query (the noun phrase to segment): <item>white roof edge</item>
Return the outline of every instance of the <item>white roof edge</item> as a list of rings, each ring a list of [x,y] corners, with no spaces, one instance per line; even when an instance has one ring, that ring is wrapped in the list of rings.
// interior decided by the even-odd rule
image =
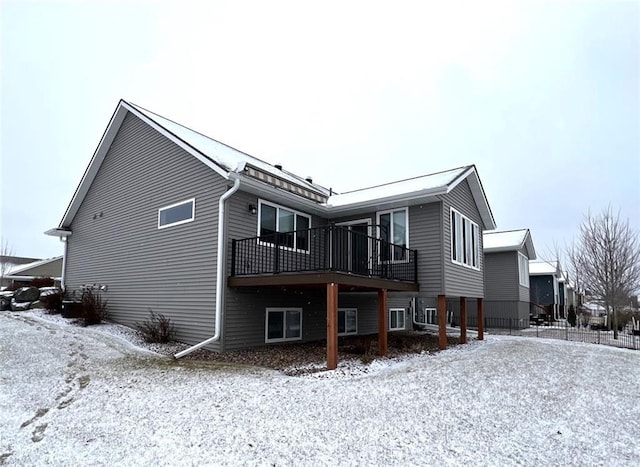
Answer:
[[[156,130],[222,176],[227,179],[229,178],[228,173],[219,166],[176,136],[123,100],[120,100],[98,145],[79,183],[58,227],[59,229],[63,229],[70,224],[94,179],[104,159],[128,112],[132,113]]]
[[[496,223],[494,218],[476,168],[475,165],[469,165],[465,171],[456,178],[449,186],[447,192],[451,191],[460,183],[464,180],[469,178],[469,176],[473,174],[473,183],[469,184],[477,206],[478,206],[484,225],[484,230],[492,230],[496,228]],[[483,208],[485,208],[483,213]]]
[[[67,236],[71,234],[67,228],[75,216],[99,169],[128,112],[130,112],[226,179],[237,178],[237,173],[227,171],[147,115],[128,102],[120,100],[98,145],[80,181],[57,229],[50,229],[44,234],[56,236]],[[367,208],[376,208],[382,204],[390,204],[403,201],[409,202],[449,192],[464,180],[473,175],[469,184],[484,225],[487,230],[495,229],[495,222],[477,171],[475,165],[458,167],[463,170],[452,182],[436,187],[409,193],[397,194],[340,206],[333,206],[329,203],[325,204],[319,204],[311,201],[307,203],[299,200],[301,205],[306,205],[317,213],[321,213],[331,216],[356,211]],[[238,163],[236,170],[240,171],[247,163]],[[260,191],[264,187],[249,183],[256,190]],[[243,182],[247,184],[249,179],[242,177]]]
[[[62,259],[64,256],[58,256],[49,258],[21,265],[17,267],[11,269],[5,277],[9,277],[10,275],[14,275],[17,273],[36,267],[42,266]]]

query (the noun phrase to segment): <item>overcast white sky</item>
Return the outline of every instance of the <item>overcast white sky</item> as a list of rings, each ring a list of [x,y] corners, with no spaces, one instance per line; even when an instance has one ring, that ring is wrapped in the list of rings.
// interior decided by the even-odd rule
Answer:
[[[584,213],[612,205],[640,231],[640,3],[636,2],[324,2],[62,1],[1,1],[1,131],[2,171],[1,232],[18,256],[49,257],[63,253],[59,241],[41,233],[57,226],[120,98],[133,102],[249,153],[339,191],[363,187],[475,163],[500,230],[530,227],[537,251],[548,259],[554,241],[561,246],[573,238]]]

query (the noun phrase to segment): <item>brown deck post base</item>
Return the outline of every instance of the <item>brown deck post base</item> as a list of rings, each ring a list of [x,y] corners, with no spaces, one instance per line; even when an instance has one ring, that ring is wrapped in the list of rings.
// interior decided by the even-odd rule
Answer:
[[[467,344],[467,301],[466,297],[460,297],[460,344]]]
[[[332,370],[337,368],[338,358],[338,328],[337,324],[338,294],[338,284],[334,283],[328,283],[327,286],[327,369]]]
[[[387,308],[387,289],[380,289],[378,292],[378,355],[382,356],[386,356],[388,352],[388,340],[387,331],[388,333],[387,325],[388,321]]]
[[[483,304],[483,298],[477,298],[477,309],[478,331],[478,340],[483,340],[484,338],[484,327]]]
[[[447,349],[446,321],[446,299],[445,295],[438,295],[437,310],[438,315],[439,335],[438,341],[439,349],[443,350]]]

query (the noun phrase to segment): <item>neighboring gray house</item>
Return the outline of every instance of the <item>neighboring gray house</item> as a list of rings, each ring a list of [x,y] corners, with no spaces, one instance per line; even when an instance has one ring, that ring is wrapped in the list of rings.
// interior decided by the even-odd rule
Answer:
[[[37,277],[50,277],[59,285],[61,277],[63,257],[59,256],[42,260],[37,260],[29,263],[16,265],[7,270],[3,279],[3,285],[8,285],[12,283],[27,284]]]
[[[379,353],[386,353],[387,331],[412,329],[412,319],[423,320],[425,310],[438,309],[444,317],[447,297],[454,297],[465,306],[468,297],[481,304],[484,296],[484,264],[482,232],[496,226],[475,166],[467,166],[375,187],[338,194],[304,178],[232,148],[135,105],[121,100],[58,227],[46,233],[66,239],[63,278],[66,289],[78,289],[88,285],[103,290],[113,320],[129,325],[146,320],[150,309],[168,316],[176,326],[178,340],[222,352],[273,343],[327,340],[327,366],[333,369],[337,363],[337,335],[378,333]],[[445,323],[440,321],[440,346],[446,346]]]
[[[560,315],[560,281],[561,269],[558,261],[547,261],[541,260],[539,261],[530,261],[529,266],[530,296],[530,300],[533,304],[547,308],[551,317],[555,320],[559,319]]]
[[[484,309],[486,320],[496,327],[523,325],[527,323],[530,313],[529,261],[536,259],[536,254],[529,229],[505,231],[489,231],[483,233],[484,256],[485,262],[485,296]]]

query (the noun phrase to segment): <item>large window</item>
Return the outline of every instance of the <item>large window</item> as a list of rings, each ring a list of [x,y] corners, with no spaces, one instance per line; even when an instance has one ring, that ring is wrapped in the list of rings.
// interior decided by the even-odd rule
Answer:
[[[402,261],[408,259],[406,258],[409,237],[408,220],[408,209],[403,209],[381,212],[377,214],[379,237],[382,240],[380,256],[382,261]],[[389,246],[389,242],[393,244],[393,247]]]
[[[451,211],[451,256],[454,263],[470,267],[478,270],[480,266],[480,231],[479,226],[468,218],[452,208]]]
[[[357,334],[357,309],[338,309],[338,335],[344,335]]]
[[[518,255],[519,282],[521,286],[529,287],[529,261],[526,256],[519,252]]]
[[[195,217],[195,198],[188,200],[173,204],[159,209],[158,214],[158,228],[164,228],[189,222],[193,221]]]
[[[389,311],[389,331],[396,330],[405,330],[405,308],[391,308]]]
[[[305,251],[309,250],[309,231],[311,221],[310,216],[270,203],[260,200],[259,205],[259,212],[258,233],[260,242],[264,243],[281,245],[288,248]]]
[[[266,321],[265,342],[275,342],[297,340],[302,340],[302,308],[267,308],[266,313]]]

